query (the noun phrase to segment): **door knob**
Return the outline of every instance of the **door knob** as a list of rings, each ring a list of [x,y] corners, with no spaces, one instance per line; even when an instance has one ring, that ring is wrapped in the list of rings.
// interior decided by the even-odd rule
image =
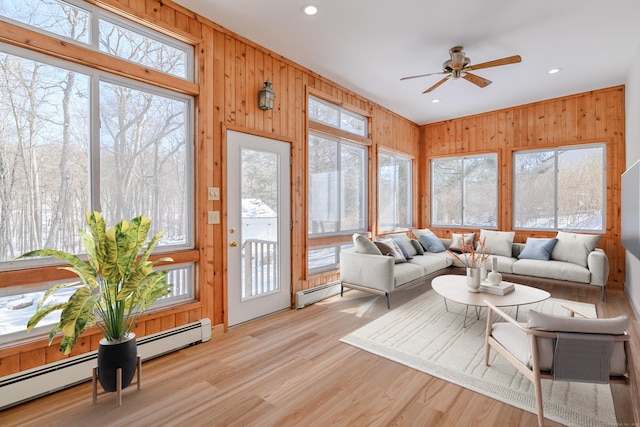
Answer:
[[[228,244],[232,247],[235,247],[239,244],[235,241],[232,241]]]

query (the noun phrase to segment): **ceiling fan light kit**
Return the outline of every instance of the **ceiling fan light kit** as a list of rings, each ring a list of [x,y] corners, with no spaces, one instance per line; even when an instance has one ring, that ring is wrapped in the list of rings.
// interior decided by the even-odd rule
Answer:
[[[423,93],[429,93],[450,79],[456,80],[461,78],[483,88],[492,83],[491,81],[475,74],[470,73],[469,71],[521,62],[521,57],[517,55],[494,60],[474,65],[472,65],[470,59],[463,50],[463,46],[454,46],[449,51],[450,59],[443,63],[443,71],[412,76],[403,77],[401,80],[406,80],[444,73],[445,77],[427,89]]]

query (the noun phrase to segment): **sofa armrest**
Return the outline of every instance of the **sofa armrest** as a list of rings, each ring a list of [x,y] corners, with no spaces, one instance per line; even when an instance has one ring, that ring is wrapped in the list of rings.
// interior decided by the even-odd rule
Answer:
[[[605,287],[609,276],[609,264],[607,254],[601,249],[597,248],[588,255],[587,266],[591,273],[591,284]]]
[[[340,261],[340,280],[344,282],[385,292],[391,292],[394,288],[394,266],[395,262],[392,257],[381,255],[363,254],[350,251],[342,251]]]

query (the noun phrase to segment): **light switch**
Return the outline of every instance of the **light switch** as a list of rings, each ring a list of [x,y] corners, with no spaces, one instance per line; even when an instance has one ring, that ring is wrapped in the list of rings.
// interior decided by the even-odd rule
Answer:
[[[220,224],[220,212],[218,211],[208,211],[208,224]]]
[[[220,200],[220,188],[218,187],[208,187],[208,200]]]

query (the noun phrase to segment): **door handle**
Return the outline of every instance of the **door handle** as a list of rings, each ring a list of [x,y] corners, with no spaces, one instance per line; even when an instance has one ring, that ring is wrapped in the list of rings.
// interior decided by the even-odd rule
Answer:
[[[228,244],[232,247],[235,247],[239,244],[235,241],[232,241]]]

